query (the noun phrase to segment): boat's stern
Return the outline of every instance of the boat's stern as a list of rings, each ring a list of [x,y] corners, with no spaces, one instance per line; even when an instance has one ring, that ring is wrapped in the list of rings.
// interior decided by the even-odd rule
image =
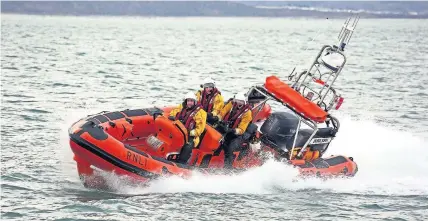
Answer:
[[[302,176],[307,177],[313,176],[326,178],[341,177],[353,177],[358,171],[358,166],[354,161],[352,157],[347,157],[339,155],[335,156],[331,156],[326,158],[320,158],[313,160],[309,161],[303,160],[292,160],[288,162],[290,163],[298,168]]]

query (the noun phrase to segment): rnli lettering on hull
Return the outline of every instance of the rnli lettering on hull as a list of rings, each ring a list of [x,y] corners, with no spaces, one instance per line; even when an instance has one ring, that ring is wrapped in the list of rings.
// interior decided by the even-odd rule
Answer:
[[[147,159],[141,159],[143,158],[139,155],[129,151],[127,151],[127,160],[136,162],[137,163],[142,166],[145,166],[146,164]]]

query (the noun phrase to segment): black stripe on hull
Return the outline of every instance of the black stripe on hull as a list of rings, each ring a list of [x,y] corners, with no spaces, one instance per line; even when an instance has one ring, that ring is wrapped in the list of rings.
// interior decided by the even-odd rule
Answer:
[[[143,177],[148,179],[152,179],[157,178],[161,175],[159,175],[140,168],[128,163],[124,162],[121,160],[108,153],[100,148],[88,142],[81,138],[77,135],[71,134],[70,137],[71,140],[81,147],[89,151],[95,155],[114,165],[115,166]]]

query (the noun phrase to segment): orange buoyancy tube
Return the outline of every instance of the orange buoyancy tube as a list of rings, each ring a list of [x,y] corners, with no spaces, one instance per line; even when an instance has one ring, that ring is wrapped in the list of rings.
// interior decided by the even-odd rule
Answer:
[[[184,144],[187,143],[187,130],[180,121],[171,121],[165,117],[158,116],[155,121],[156,135],[157,140],[153,136],[149,136],[147,140],[147,144],[152,148],[150,152],[160,157],[166,157],[170,153],[179,152]]]
[[[132,124],[125,120],[118,120],[115,122],[110,122],[110,123],[109,127],[105,127],[106,132],[116,139],[120,141],[123,141],[130,137],[132,135],[132,131],[134,126]]]
[[[70,134],[70,144],[75,155],[74,159],[78,164],[78,173],[84,175],[90,175],[92,172],[89,167],[91,165],[106,171],[114,171],[120,174],[127,174],[141,176],[147,178],[165,173],[165,172],[185,176],[191,173],[189,168],[166,160],[160,156],[150,155],[142,151],[135,147],[125,144],[119,139],[115,137],[124,133],[120,131],[114,135],[110,134],[113,132],[111,125],[104,128],[97,124],[91,121],[87,121],[79,127],[82,129],[76,133]],[[121,128],[117,126],[120,120],[115,122],[116,124],[115,128]]]
[[[271,109],[270,105],[266,104],[263,104],[262,107],[257,107],[257,109],[253,109],[254,107],[253,105],[252,110],[252,118],[253,123],[263,120],[267,119],[270,115],[272,110]]]

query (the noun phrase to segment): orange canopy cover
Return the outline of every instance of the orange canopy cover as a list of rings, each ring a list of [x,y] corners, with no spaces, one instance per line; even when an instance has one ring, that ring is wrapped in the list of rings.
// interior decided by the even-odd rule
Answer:
[[[281,81],[278,77],[274,76],[270,76],[266,78],[265,87],[269,93],[274,94],[276,98],[277,98],[292,107],[298,112],[302,114],[306,117],[318,123],[322,123],[326,120],[328,113],[323,110],[317,105],[304,97],[285,83]]]

